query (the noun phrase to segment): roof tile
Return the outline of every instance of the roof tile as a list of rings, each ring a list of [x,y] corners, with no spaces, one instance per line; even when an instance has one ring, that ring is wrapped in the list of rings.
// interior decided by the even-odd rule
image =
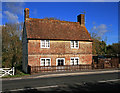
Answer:
[[[31,18],[27,18],[25,21],[26,30],[27,34],[27,38],[32,39],[53,39],[62,40],[60,39],[65,40],[92,40],[89,33],[86,28],[85,26],[80,26],[80,23],[78,22],[73,22],[63,21],[55,20],[41,19]]]

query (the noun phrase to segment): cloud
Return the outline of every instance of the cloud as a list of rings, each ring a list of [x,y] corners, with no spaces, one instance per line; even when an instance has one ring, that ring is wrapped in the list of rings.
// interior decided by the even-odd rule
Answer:
[[[90,32],[92,36],[92,37],[102,39],[109,30],[108,31],[108,26],[106,24],[102,24],[98,25],[94,24]]]
[[[107,26],[105,24],[101,24],[98,26],[93,26],[93,31],[96,31],[97,32],[99,36],[103,36],[107,31],[108,33]]]
[[[94,25],[97,23],[94,21],[91,23]]]
[[[112,25],[113,24],[108,25],[111,27]]]
[[[37,16],[37,10],[35,8],[32,12],[33,15],[36,16]]]
[[[9,11],[15,14],[19,14],[22,15],[23,14],[23,10],[25,3],[21,2],[8,2],[10,3],[5,3],[5,5],[8,11]]]
[[[3,12],[4,13],[3,17],[6,18],[8,22],[13,23],[19,23],[19,19],[20,19],[22,15],[23,17],[23,12],[25,3],[23,2],[7,2],[5,3],[4,4],[5,8]]]
[[[8,11],[4,11],[4,13],[6,16],[5,17],[7,18],[8,22],[13,23],[19,23],[18,16]]]

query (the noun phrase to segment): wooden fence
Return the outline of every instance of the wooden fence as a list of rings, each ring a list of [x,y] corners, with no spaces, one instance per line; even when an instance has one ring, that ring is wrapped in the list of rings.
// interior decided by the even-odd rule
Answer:
[[[71,65],[57,66],[28,66],[28,70],[30,74],[40,72],[52,72],[65,71],[74,71],[87,70],[92,69],[92,66],[91,65],[83,64],[81,65]]]

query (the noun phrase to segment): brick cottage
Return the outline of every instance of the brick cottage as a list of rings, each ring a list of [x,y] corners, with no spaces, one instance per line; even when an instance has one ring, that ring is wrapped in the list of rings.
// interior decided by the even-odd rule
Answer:
[[[77,18],[78,22],[72,22],[56,20],[45,19],[29,18],[29,9],[27,8],[25,8],[24,13],[25,13],[25,17],[23,31],[23,38],[22,42],[23,46],[23,71],[27,73],[28,71],[28,66],[34,67],[35,66],[43,67],[44,66],[48,67],[57,66],[64,66],[71,65],[71,66],[83,64],[91,64],[92,62],[92,40],[89,33],[86,28],[85,25],[85,15],[83,14],[78,15]]]

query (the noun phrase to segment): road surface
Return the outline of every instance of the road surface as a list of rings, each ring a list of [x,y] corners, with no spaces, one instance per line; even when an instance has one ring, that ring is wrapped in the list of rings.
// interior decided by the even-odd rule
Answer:
[[[29,91],[29,93],[36,92],[34,93],[39,93],[40,91],[44,92],[51,91],[64,92],[68,92],[66,91],[73,93],[70,91],[98,91],[96,90],[101,91],[99,90],[104,91],[106,88],[106,91],[111,91],[111,89],[116,91],[120,86],[120,72],[116,72],[112,73],[104,73],[98,74],[82,75],[65,76],[53,77],[38,78],[30,79],[13,80],[3,80],[2,83],[3,88],[2,89],[3,92],[8,93],[5,91],[11,91],[11,93],[15,92],[18,93],[20,91],[22,91],[22,93],[28,93],[26,92],[24,91]]]

